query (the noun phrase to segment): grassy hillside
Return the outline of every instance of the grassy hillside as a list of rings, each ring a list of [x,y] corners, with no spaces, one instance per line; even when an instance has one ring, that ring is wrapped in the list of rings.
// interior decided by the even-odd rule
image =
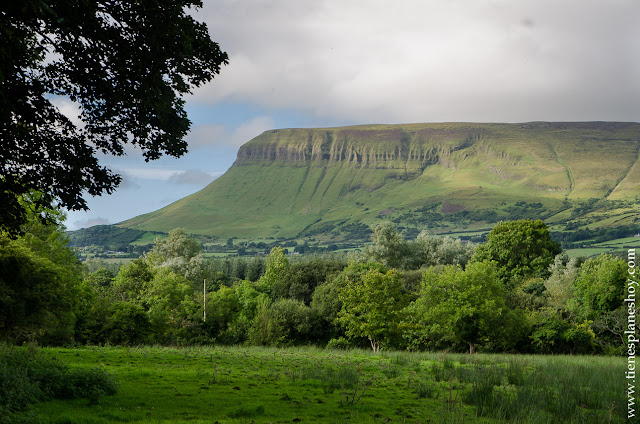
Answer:
[[[573,123],[534,122],[521,124],[483,124],[457,123],[360,126],[322,129],[289,129],[268,131],[241,146],[236,162],[225,174],[200,191],[157,211],[123,222],[118,226],[144,231],[167,231],[180,226],[190,233],[222,237],[296,237],[314,235],[333,239],[348,238],[353,225],[371,225],[382,220],[392,220],[405,230],[429,228],[435,233],[488,228],[497,220],[514,218],[543,218],[561,230],[566,223],[574,228],[631,225],[638,223],[637,210],[640,193],[640,124],[599,122]]]

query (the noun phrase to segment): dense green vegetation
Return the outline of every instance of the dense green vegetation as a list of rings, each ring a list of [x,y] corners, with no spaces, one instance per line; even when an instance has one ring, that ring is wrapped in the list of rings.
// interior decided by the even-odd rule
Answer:
[[[54,357],[44,354],[38,349],[32,346],[21,348],[12,347],[4,344],[0,344],[0,423],[41,422],[26,412],[31,404],[52,399],[88,399],[90,405],[96,405],[104,395],[114,395],[117,391],[118,385],[113,375],[98,366],[88,367],[70,367]]]
[[[167,238],[158,238],[150,252],[117,268],[93,259],[83,267],[64,243],[59,227],[42,225],[35,217],[26,236],[13,241],[4,237],[0,253],[2,322],[0,336],[16,343],[33,341],[47,345],[68,343],[134,345],[150,343],[180,345],[209,344],[370,346],[374,349],[437,349],[532,353],[622,353],[623,299],[626,270],[625,261],[607,254],[585,260],[564,256],[542,221],[521,220],[500,223],[488,234],[486,243],[477,245],[421,232],[415,240],[405,240],[389,222],[374,227],[371,246],[349,256],[288,256],[282,247],[273,248],[268,256],[207,260],[199,243],[180,230],[171,231]]]
[[[413,240],[406,240],[389,221],[373,228],[372,244],[348,256],[290,256],[283,247],[274,247],[267,256],[206,259],[200,243],[180,230],[172,230],[166,238],[157,238],[150,252],[119,267],[94,258],[83,265],[66,245],[60,225],[45,225],[37,218],[42,211],[34,210],[22,238],[0,238],[0,338],[11,343],[33,342],[45,345],[169,345],[173,346],[224,345],[291,347],[296,345],[332,348],[370,348],[373,352],[442,350],[452,352],[587,354],[619,355],[624,352],[625,309],[623,300],[628,265],[624,259],[605,254],[588,259],[567,257],[542,221],[523,220],[498,223],[481,246],[423,232]],[[461,359],[442,380],[440,367],[420,368],[426,380],[413,388],[409,382],[406,387],[420,399],[456,394],[459,413],[502,419],[517,416],[524,422],[552,422],[562,412],[549,405],[534,419],[533,407],[522,417],[515,410],[514,399],[533,396],[541,404],[552,405],[544,391],[565,390],[562,385],[536,392],[532,387],[551,383],[529,369],[529,365],[512,365],[482,365],[468,374]],[[339,408],[356,406],[364,393],[380,381],[375,371],[358,369],[351,372],[352,383],[332,383],[325,395],[341,390]],[[570,416],[593,422],[614,413],[613,400],[605,404],[590,398],[591,394],[571,392],[586,405]],[[294,381],[342,378],[332,366],[312,372],[300,365]],[[228,418],[269,415],[272,406],[260,403],[237,406],[245,412],[224,411]],[[521,369],[514,378],[502,367]],[[46,398],[28,395],[30,402]],[[17,413],[29,403],[21,401]],[[382,415],[400,414],[385,410]],[[413,379],[410,369],[405,377]]]
[[[105,250],[120,251],[130,253],[144,253],[149,250],[143,247],[153,244],[153,238],[166,234],[160,232],[150,233],[133,229],[128,229],[104,225],[98,225],[90,228],[67,233],[70,246],[79,247],[99,246]],[[149,234],[153,237],[149,240]]]

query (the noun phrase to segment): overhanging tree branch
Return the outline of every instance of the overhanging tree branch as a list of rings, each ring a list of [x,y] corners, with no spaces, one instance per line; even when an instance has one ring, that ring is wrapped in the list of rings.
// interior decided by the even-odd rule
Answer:
[[[140,147],[145,160],[156,160],[164,154],[178,157],[187,152],[185,137],[190,127],[182,97],[193,89],[211,80],[228,61],[228,56],[210,39],[206,25],[196,21],[185,12],[190,8],[203,6],[200,1],[182,0],[128,1],[124,0],[23,0],[19,2],[5,2],[0,8],[0,182],[0,230],[17,235],[26,215],[17,197],[34,189],[44,194],[41,201],[53,201],[72,210],[87,209],[84,194],[98,195],[112,192],[121,181],[120,177],[98,163],[96,151],[116,155],[124,154],[124,145],[129,143]],[[61,113],[49,100],[54,95],[66,97],[80,105],[83,127],[77,126]]]

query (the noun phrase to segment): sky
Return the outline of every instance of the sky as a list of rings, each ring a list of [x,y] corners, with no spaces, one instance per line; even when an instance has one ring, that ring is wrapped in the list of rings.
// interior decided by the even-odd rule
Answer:
[[[102,224],[112,224],[159,209],[205,187],[232,166],[239,147],[264,131],[277,128],[328,127],[358,124],[440,122],[619,121],[640,122],[640,2],[631,0],[204,0],[202,8],[191,12],[197,20],[206,22],[211,36],[229,56],[229,63],[214,80],[188,95],[186,109],[193,128],[188,136],[189,152],[179,159],[165,158],[145,164],[138,150],[129,149],[126,157],[100,156],[101,163],[123,175],[123,182],[114,194],[100,197],[87,196],[89,212],[68,211],[66,226],[71,230]],[[58,99],[59,108],[73,116],[73,106],[63,99]]]

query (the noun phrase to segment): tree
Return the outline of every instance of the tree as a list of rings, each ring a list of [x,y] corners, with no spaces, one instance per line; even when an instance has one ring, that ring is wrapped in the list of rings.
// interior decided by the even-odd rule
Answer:
[[[194,319],[201,317],[201,310],[196,302],[192,285],[187,279],[174,273],[166,268],[161,268],[156,272],[143,297],[143,305],[147,311],[153,330],[154,342],[164,343],[169,342],[175,343],[180,337],[182,331],[194,326]]]
[[[289,270],[289,262],[285,255],[283,247],[273,247],[266,259],[266,269],[264,274],[258,281],[257,287],[262,291],[272,296],[275,286],[283,282],[288,278]]]
[[[564,253],[556,256],[553,263],[550,268],[551,275],[545,282],[545,292],[548,304],[557,309],[565,309],[568,301],[573,297],[573,282],[577,277],[580,265],[580,260],[576,258],[570,258]]]
[[[271,326],[271,337],[270,344],[275,345],[284,345],[308,341],[312,331],[313,324],[312,317],[313,313],[310,307],[306,306],[303,302],[293,299],[278,299],[269,306],[269,315]]]
[[[472,262],[495,261],[498,267],[498,276],[510,290],[524,277],[547,277],[549,266],[553,263],[555,256],[561,252],[561,246],[551,238],[547,226],[540,220],[501,221],[487,234],[487,242],[477,247]]]
[[[425,267],[439,265],[460,265],[464,268],[474,253],[476,246],[474,243],[465,243],[460,240],[448,236],[440,237],[430,234],[426,231],[422,231],[418,236],[415,241],[409,244],[409,254],[407,260],[407,269],[417,269],[421,267]]]
[[[299,300],[309,305],[315,290],[320,284],[326,281],[328,276],[341,272],[347,264],[345,262],[337,260],[315,258],[310,260],[301,262],[296,262],[291,264],[286,278],[279,280],[274,287],[274,298],[290,298]]]
[[[622,306],[627,282],[628,272],[627,264],[623,259],[614,257],[609,254],[602,254],[595,258],[589,258],[581,265],[578,276],[573,283],[574,296],[572,307],[576,309],[587,319],[595,319]]]
[[[152,249],[147,253],[146,258],[147,262],[153,267],[160,267],[165,266],[179,270],[186,268],[190,259],[201,253],[201,246],[196,240],[186,235],[182,229],[174,229],[169,232],[167,238],[156,238]]]
[[[345,268],[339,273],[329,276],[326,281],[316,287],[312,296],[311,306],[318,321],[317,325],[323,334],[321,336],[328,340],[332,338],[341,337],[344,335],[343,329],[339,326],[336,319],[343,307],[343,303],[340,299],[339,293],[343,291],[349,281],[355,281],[360,280],[363,275],[372,269],[376,269],[381,273],[386,273],[387,269],[382,264],[376,263],[363,263],[353,262]]]
[[[0,339],[19,341],[37,341],[41,343],[67,343],[72,339],[79,287],[81,280],[81,269],[80,264],[73,251],[67,247],[62,225],[57,221],[63,219],[63,215],[54,210],[37,208],[31,203],[24,227],[25,235],[12,240],[0,231]],[[38,218],[46,212],[56,220],[44,226]]]
[[[222,286],[216,291],[208,294],[206,308],[207,318],[205,326],[209,334],[216,342],[227,343],[231,344],[239,340],[234,340],[228,333],[231,324],[240,310],[240,304],[238,300],[234,289],[226,286]]]
[[[0,11],[0,174],[0,228],[15,237],[25,221],[26,208],[19,200],[20,195],[35,189],[43,194],[36,202],[41,207],[55,200],[61,206],[75,210],[86,209],[85,193],[96,195],[112,192],[120,182],[120,177],[98,163],[97,153],[125,155],[124,145],[130,143],[141,148],[145,160],[154,160],[165,154],[178,157],[188,151],[184,138],[191,126],[184,110],[183,96],[214,77],[228,61],[228,56],[210,38],[205,24],[195,21],[187,12],[189,8],[203,6],[200,0],[113,1],[97,0],[22,0],[18,2],[3,2]],[[54,105],[54,96],[63,96],[79,105],[81,125],[73,122]]]
[[[66,270],[46,258],[36,254],[21,243],[15,243],[2,236],[0,240],[0,338],[18,342],[29,341],[50,342],[48,333],[56,332],[60,326],[73,328],[73,318],[72,314],[74,303],[73,287],[69,287],[70,283],[78,283],[68,281]]]
[[[192,282],[193,288],[199,291],[203,291],[204,279],[207,283],[208,291],[220,285],[220,281],[223,274],[215,269],[215,265],[212,261],[205,258],[202,252],[201,244],[196,240],[188,235],[181,229],[175,229],[170,231],[167,238],[156,238],[153,247],[144,257],[146,261],[152,269],[157,270],[162,268],[166,268],[179,275],[185,277]]]
[[[408,303],[406,294],[403,287],[401,275],[395,269],[383,273],[378,269],[372,268],[356,280],[348,279],[346,285],[339,293],[339,298],[343,305],[337,319],[346,329],[347,337],[367,337],[374,352],[379,351],[383,344],[389,344],[398,334],[398,325],[400,321],[400,312]]]
[[[366,246],[360,255],[361,260],[365,262],[370,261],[381,263],[390,268],[413,270],[428,266],[452,264],[465,266],[473,255],[476,245],[471,243],[464,243],[460,240],[449,237],[440,237],[431,235],[426,231],[422,231],[414,241],[406,241],[390,222],[383,222],[374,228],[372,237],[373,245]]]
[[[123,266],[113,282],[112,288],[112,292],[116,299],[121,300],[126,302],[141,303],[145,292],[149,289],[150,283],[154,277],[154,273],[146,261],[141,258],[138,258]]]
[[[610,354],[621,354],[626,347],[625,340],[625,331],[628,325],[628,306],[624,301],[629,269],[628,265],[624,259],[607,254],[602,254],[595,258],[589,258],[581,265],[577,276],[573,282],[573,291],[574,297],[568,301],[568,309],[575,314],[575,321],[586,320],[592,322],[590,326],[596,334],[595,343],[600,351]]]
[[[361,255],[364,262],[378,262],[389,268],[400,268],[406,260],[409,252],[408,243],[397,231],[391,222],[383,222],[373,228],[373,233],[372,238],[373,245],[369,245],[364,248]]]
[[[511,326],[515,321],[505,303],[504,289],[496,277],[497,271],[493,263],[470,263],[464,271],[458,266],[446,266],[440,274],[431,269],[424,273],[420,296],[407,310],[409,331],[405,335],[409,340],[410,345],[431,347],[438,349],[467,346],[470,353],[474,353],[479,345],[504,345],[504,337],[515,337],[516,334],[507,335]]]
[[[86,281],[94,287],[99,288],[106,288],[110,287],[113,282],[115,278],[114,274],[109,270],[104,268],[100,268],[86,277]]]
[[[587,321],[577,324],[564,319],[558,311],[548,308],[532,314],[533,326],[531,332],[530,339],[535,352],[549,354],[568,353],[577,354],[593,353],[594,347],[595,334],[590,327],[591,322]]]
[[[154,269],[165,267],[180,275],[202,283],[202,279],[206,277],[205,265],[201,246],[199,242],[185,234],[182,229],[174,229],[169,232],[167,238],[156,238],[153,247],[145,256],[147,263]]]

